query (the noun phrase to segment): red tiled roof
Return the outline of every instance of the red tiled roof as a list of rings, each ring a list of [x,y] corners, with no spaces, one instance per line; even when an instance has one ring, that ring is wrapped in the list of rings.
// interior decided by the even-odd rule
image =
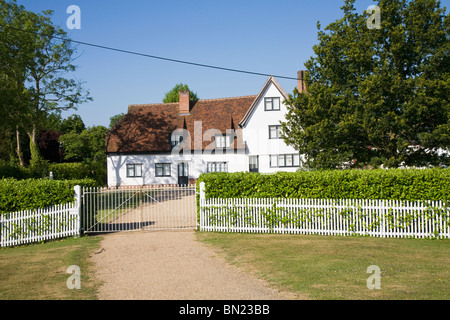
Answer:
[[[225,134],[227,129],[237,130],[239,122],[243,119],[257,97],[257,95],[240,97],[200,100],[190,103],[190,115],[179,115],[179,103],[167,103],[140,105],[130,105],[127,113],[109,132],[107,136],[107,153],[149,153],[168,152],[172,150],[170,143],[170,135],[177,129],[186,129],[191,137],[191,150],[200,150],[200,145],[194,145],[194,141],[201,141],[201,148],[203,150],[214,141],[203,141],[204,133],[210,129],[215,129]],[[194,138],[194,123],[201,120],[201,137]],[[243,148],[242,143],[235,143],[234,148]]]

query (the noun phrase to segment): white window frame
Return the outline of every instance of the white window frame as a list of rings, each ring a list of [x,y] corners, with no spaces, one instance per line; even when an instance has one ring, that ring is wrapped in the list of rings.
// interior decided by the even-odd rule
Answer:
[[[231,144],[231,137],[227,135],[216,135],[215,138],[215,147],[218,148],[222,149],[225,148],[230,148]]]
[[[228,162],[225,162],[222,161],[218,162],[207,162],[207,171],[208,173],[213,172],[228,172]]]

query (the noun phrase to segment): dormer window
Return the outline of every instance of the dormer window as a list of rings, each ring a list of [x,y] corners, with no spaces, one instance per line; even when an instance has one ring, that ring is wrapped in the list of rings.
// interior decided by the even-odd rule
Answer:
[[[178,145],[180,145],[183,140],[183,132],[173,132],[171,136],[171,146],[172,148]]]
[[[265,107],[265,111],[279,111],[280,109],[280,98],[278,97],[269,97],[264,99]]]
[[[230,148],[231,137],[227,135],[216,135],[215,138],[215,147],[218,148]]]

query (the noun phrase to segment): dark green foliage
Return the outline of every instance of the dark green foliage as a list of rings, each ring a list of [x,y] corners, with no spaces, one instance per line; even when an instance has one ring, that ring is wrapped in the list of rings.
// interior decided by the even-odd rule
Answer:
[[[68,203],[74,201],[74,186],[78,185],[92,187],[97,185],[95,181],[91,179],[75,180],[61,180],[39,179],[33,179],[17,180],[9,178],[0,180],[0,213],[5,213],[38,208],[43,208],[54,205]]]
[[[363,168],[383,165],[390,168],[406,166],[449,166],[450,158],[449,153],[440,153],[441,149],[449,151],[450,143],[450,105],[448,101],[450,72],[449,55],[450,36],[449,32],[450,18],[438,0],[406,0],[402,1],[380,0],[376,3],[381,10],[380,28],[367,28],[368,13],[359,12],[354,6],[355,0],[346,0],[342,8],[344,16],[322,29],[319,25],[318,42],[313,48],[315,54],[305,63],[307,93],[294,90],[287,100],[288,113],[282,127],[285,141],[305,156],[305,166],[316,169]]]
[[[306,198],[339,199],[381,199],[404,200],[445,200],[450,199],[450,169],[439,169],[418,169],[334,170],[312,171],[301,171],[293,173],[281,172],[274,174],[246,173],[212,173],[200,175],[198,184],[204,180],[206,197],[213,198],[255,197],[260,198],[266,197],[273,198]]]
[[[53,178],[56,180],[73,180],[80,179],[91,178],[91,171],[88,165],[83,163],[58,163],[49,165],[48,171],[53,173]]]

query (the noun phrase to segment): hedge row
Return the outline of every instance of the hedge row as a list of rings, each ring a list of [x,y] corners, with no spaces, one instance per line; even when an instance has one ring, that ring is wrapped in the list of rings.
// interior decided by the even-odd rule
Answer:
[[[88,178],[97,180],[100,185],[102,182],[102,177],[98,175],[102,173],[94,173],[95,170],[85,163],[78,162],[76,163],[62,163],[44,164],[43,167],[38,170],[29,167],[25,167],[4,165],[0,165],[0,178],[29,179],[36,178],[49,177],[51,171],[53,175],[53,179],[62,180],[75,180],[88,179]]]
[[[17,180],[9,178],[0,180],[0,213],[5,213],[38,208],[43,208],[54,205],[68,203],[74,201],[74,185],[93,187],[97,185],[96,181],[91,179],[75,180],[61,180],[39,179],[33,179]]]
[[[204,180],[206,197],[211,198],[259,197],[284,198],[363,199],[419,200],[445,200],[450,199],[450,169],[436,169],[397,169],[355,170],[301,171],[292,173],[282,172],[274,174],[246,173],[211,173],[199,175],[198,183]]]

